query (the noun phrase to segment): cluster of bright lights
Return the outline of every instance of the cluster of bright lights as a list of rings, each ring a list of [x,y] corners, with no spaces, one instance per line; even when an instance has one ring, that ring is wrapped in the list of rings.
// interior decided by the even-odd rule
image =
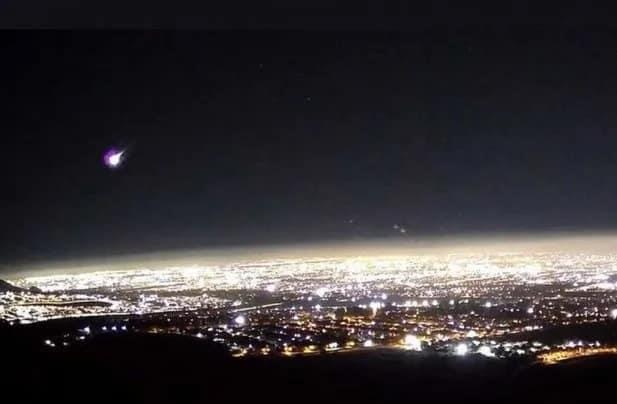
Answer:
[[[245,326],[247,322],[246,317],[242,315],[238,315],[238,316],[234,318],[234,323],[238,326]]]
[[[601,347],[599,343],[598,344],[582,347],[578,347],[575,349],[561,349],[546,353],[538,356],[541,362],[547,365],[552,365],[563,361],[581,357],[596,355],[617,354],[617,347]]]
[[[617,273],[617,256],[551,254],[471,255],[388,258],[294,259],[222,265],[194,265],[169,267],[159,270],[144,268],[36,277],[14,280],[17,287],[39,287],[44,293],[0,293],[0,319],[24,323],[59,318],[117,314],[130,315],[160,314],[194,311],[206,319],[210,313],[222,314],[228,319],[207,329],[189,328],[181,332],[187,335],[227,344],[239,356],[276,352],[278,344],[288,344],[278,350],[289,356],[302,353],[341,352],[354,349],[386,347],[416,351],[437,351],[462,356],[506,357],[510,355],[532,355],[548,351],[552,347],[513,343],[507,337],[552,326],[579,324],[617,318],[617,295],[606,285]],[[171,314],[164,320],[163,333],[181,329]],[[83,328],[78,336],[85,337],[100,330]],[[264,341],[276,334],[274,345],[263,347]],[[336,347],[331,341],[340,341]]]
[[[413,335],[406,335],[403,342],[407,349],[417,351],[421,351],[422,349],[422,343],[420,339],[417,336]]]
[[[489,357],[495,357],[495,355],[492,351],[490,347],[485,345],[486,346],[482,346],[478,349],[478,353],[484,356]]]
[[[469,348],[467,344],[465,343],[459,343],[459,344],[455,346],[455,354],[459,356],[464,356],[468,354]]]

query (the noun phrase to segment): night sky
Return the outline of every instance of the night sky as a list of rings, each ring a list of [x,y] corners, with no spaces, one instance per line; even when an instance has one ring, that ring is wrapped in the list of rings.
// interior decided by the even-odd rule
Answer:
[[[160,32],[3,32],[0,36],[2,55],[2,180],[4,187],[0,259],[6,263],[230,245],[263,245],[308,241],[422,237],[472,233],[612,230],[617,227],[617,31],[603,27],[522,25],[469,25],[450,27],[442,25],[395,31],[365,30]],[[102,164],[102,154],[111,146],[129,148],[122,168],[112,171]],[[394,225],[407,229],[403,235]]]

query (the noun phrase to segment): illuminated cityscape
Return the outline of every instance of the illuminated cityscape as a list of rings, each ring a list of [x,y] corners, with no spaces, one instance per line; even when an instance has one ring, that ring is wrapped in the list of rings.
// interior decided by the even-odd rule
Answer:
[[[6,291],[0,295],[0,319],[14,326],[56,319],[92,317],[92,325],[61,335],[49,335],[42,343],[50,347],[66,346],[102,333],[140,333],[179,334],[223,344],[233,356],[290,356],[386,349],[460,356],[477,355],[492,358],[535,358],[546,363],[592,353],[612,353],[614,342],[599,335],[593,338],[578,336],[575,327],[591,324],[610,324],[617,316],[617,255],[539,253],[529,254],[490,254],[421,255],[404,257],[381,257],[290,259],[239,264],[175,267],[159,270],[144,268],[63,275],[38,276],[11,280],[12,284],[24,291]],[[572,330],[567,337],[555,340],[545,336],[559,329]]]
[[[3,42],[3,158],[2,241],[0,245],[0,356],[7,403],[323,403],[614,403],[617,365],[617,83],[617,14],[607,5],[490,2],[483,7],[452,0],[433,2],[206,1],[176,2],[47,2],[37,0],[2,2],[7,35]]]

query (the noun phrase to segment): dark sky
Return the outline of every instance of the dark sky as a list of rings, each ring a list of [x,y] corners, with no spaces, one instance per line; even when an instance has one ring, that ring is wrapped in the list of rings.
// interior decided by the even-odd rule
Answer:
[[[103,32],[3,32],[0,36],[2,55],[2,179],[4,186],[0,258],[5,263],[204,246],[259,244],[322,240],[525,231],[614,229],[617,225],[617,32],[608,26],[537,24],[484,25],[476,23],[454,27],[439,25],[404,30],[316,31]],[[121,170],[112,171],[101,165],[101,155],[108,146],[129,146],[130,154]],[[401,235],[391,226],[403,225],[409,233]]]
[[[472,24],[500,26],[515,24],[520,25],[579,25],[614,24],[615,6],[608,2],[586,1],[538,1],[534,0],[492,1],[433,0],[429,1],[389,0],[384,1],[364,0],[235,0],[215,1],[193,0],[176,0],[172,2],[160,0],[3,0],[0,6],[0,27],[101,28],[199,28],[231,30],[236,29],[272,29],[397,30],[409,30],[422,29],[434,26],[464,26]]]

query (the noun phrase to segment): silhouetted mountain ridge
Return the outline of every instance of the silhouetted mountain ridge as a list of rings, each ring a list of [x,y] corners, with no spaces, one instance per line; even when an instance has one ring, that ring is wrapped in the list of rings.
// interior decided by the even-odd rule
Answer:
[[[42,292],[39,288],[33,287],[26,289],[15,286],[8,282],[4,280],[0,279],[0,293],[10,292],[17,293],[25,292],[36,293],[42,293]]]
[[[12,292],[17,293],[21,292],[26,291],[26,290],[13,285],[7,281],[3,280],[0,279],[0,292]]]

